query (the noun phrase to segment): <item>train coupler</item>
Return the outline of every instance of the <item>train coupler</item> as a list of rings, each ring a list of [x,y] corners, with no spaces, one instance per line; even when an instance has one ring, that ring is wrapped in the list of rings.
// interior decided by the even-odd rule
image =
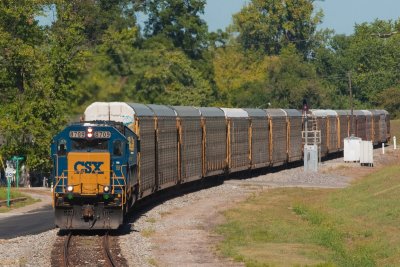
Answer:
[[[93,205],[86,205],[82,206],[82,218],[85,220],[83,221],[93,220],[93,219],[95,215],[95,210]]]

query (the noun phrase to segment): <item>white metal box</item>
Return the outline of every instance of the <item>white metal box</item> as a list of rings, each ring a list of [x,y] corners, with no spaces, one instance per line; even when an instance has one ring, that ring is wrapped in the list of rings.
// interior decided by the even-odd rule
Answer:
[[[359,162],[360,160],[360,155],[361,143],[362,139],[357,137],[351,136],[352,137],[345,138],[344,141],[344,161],[347,162]]]
[[[316,145],[304,145],[304,171],[307,172],[307,171],[316,172],[318,171],[318,146]]]
[[[360,164],[364,164],[368,165],[373,166],[373,146],[372,141],[363,141],[361,142],[360,157]]]

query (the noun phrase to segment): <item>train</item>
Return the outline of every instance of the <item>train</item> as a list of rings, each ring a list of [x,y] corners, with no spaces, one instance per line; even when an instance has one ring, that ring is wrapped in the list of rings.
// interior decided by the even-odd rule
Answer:
[[[55,212],[55,225],[61,229],[116,229],[122,225],[126,214],[137,201],[162,190],[182,184],[236,172],[281,165],[302,160],[304,141],[303,133],[307,119],[309,127],[315,127],[320,133],[320,153],[322,157],[342,151],[344,147],[343,139],[353,134],[365,140],[371,140],[375,145],[390,141],[390,114],[384,110],[309,110],[305,112],[294,109],[265,109],[174,106],[118,102],[94,102],[85,109],[83,121],[69,125],[53,138],[51,148],[53,164],[53,205]]]

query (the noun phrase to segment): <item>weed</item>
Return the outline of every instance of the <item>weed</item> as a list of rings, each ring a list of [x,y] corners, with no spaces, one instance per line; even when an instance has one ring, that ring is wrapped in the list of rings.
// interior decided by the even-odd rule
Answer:
[[[154,218],[150,218],[146,219],[146,222],[153,223],[157,222],[156,221],[156,219]]]
[[[147,238],[152,236],[155,232],[155,230],[151,228],[147,228],[149,229],[145,229],[141,231],[141,235],[144,237],[148,237]]]

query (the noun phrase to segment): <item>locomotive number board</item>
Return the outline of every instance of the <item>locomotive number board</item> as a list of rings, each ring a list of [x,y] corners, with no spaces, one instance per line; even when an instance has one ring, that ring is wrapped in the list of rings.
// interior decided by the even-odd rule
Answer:
[[[103,139],[107,139],[111,137],[111,132],[109,131],[95,131],[94,133],[94,137],[97,138]]]
[[[69,137],[72,138],[85,138],[85,131],[70,131],[69,133]]]

